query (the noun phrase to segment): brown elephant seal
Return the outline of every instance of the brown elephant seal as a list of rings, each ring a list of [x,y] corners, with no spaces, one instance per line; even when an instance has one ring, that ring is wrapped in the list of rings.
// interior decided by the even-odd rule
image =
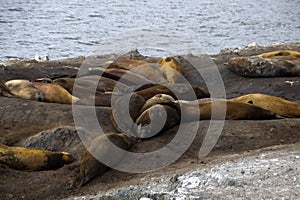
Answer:
[[[122,153],[118,153],[109,145],[109,140],[115,145],[120,148],[124,150],[129,150],[132,145],[134,140],[129,136],[125,134],[119,134],[111,133],[109,134],[101,135],[92,140],[88,146],[83,150],[80,162],[80,172],[79,174],[71,185],[72,188],[77,187],[81,187],[90,181],[94,178],[108,171],[112,165],[113,166],[117,165],[122,159],[124,155]],[[110,159],[110,166],[108,166],[99,161],[97,158],[104,158],[105,160]]]
[[[190,101],[178,101],[174,102],[178,104],[178,110],[181,114],[182,120],[184,122],[188,122],[196,120],[225,120],[223,119],[230,120],[242,119],[249,120],[275,119],[279,117],[273,112],[254,105],[249,104],[240,102],[223,100],[218,100],[210,102],[206,102]],[[212,107],[214,107],[214,114],[212,117]]]
[[[184,82],[184,76],[183,78],[184,73],[184,69],[174,57],[162,57],[158,62],[158,67],[163,74],[164,74],[169,83],[177,83]]]
[[[17,97],[24,99],[30,100],[43,101],[44,101],[44,96],[42,92],[37,88],[33,85],[33,83],[27,80],[23,80],[19,79],[21,80],[12,80],[5,82],[5,87],[6,85],[10,92],[10,93]]]
[[[42,92],[45,101],[48,102],[64,104],[69,104],[76,103],[80,100],[76,97],[72,96],[69,92],[59,85],[47,83],[39,82],[32,82],[33,85]]]
[[[99,76],[95,75],[91,75],[93,76],[87,76],[81,77],[76,79],[76,85],[81,87],[84,88],[90,89],[92,88],[96,88],[96,91],[103,92],[112,92],[114,89],[117,83],[117,81],[104,77]],[[75,81],[75,78],[58,78],[53,81],[53,83],[61,86],[67,90],[70,94],[73,94],[73,89]],[[126,88],[127,86],[121,83],[119,83],[121,88],[122,87]]]
[[[108,66],[107,68],[109,69],[110,68],[117,68],[121,69],[130,70],[136,67],[145,65],[149,64],[148,62],[143,60],[138,60],[127,59],[123,60],[120,60],[111,62]]]
[[[68,153],[64,152],[55,152],[44,150],[27,148],[19,147],[15,147],[7,146],[3,144],[0,144],[0,163],[8,166],[11,168],[18,170],[31,171],[46,170],[50,170],[57,169],[63,166],[64,164],[68,164],[75,161],[74,157]]]
[[[144,112],[146,110],[152,106],[158,104],[172,104],[172,102],[175,106],[175,100],[172,96],[165,94],[158,94],[154,96],[146,101],[143,107],[141,108],[140,113]]]
[[[94,106],[99,106],[110,107],[111,105],[111,103],[112,93],[108,93],[97,91],[92,91],[94,90],[84,88],[79,86],[76,86],[76,96],[77,96],[79,100],[75,102],[77,103],[75,104]]]
[[[135,73],[131,71],[119,68],[113,68],[107,69],[100,67],[96,67],[98,68],[91,68],[86,76],[95,75],[100,75],[107,78],[112,79],[116,81],[120,82],[128,86],[132,86],[141,85],[148,83],[152,83],[153,81],[150,80],[141,75]]]
[[[242,76],[253,77],[272,77],[295,76],[300,76],[300,61],[299,52],[297,52],[286,50],[282,50],[280,51],[270,52],[262,54],[256,56],[246,57],[234,57],[229,60],[227,64],[228,69],[237,74]]]
[[[136,132],[134,127],[134,123],[139,115],[141,109],[145,103],[145,99],[141,96],[135,93],[134,92],[130,98],[129,103],[126,100],[127,96],[118,98],[115,102],[112,103],[112,109],[110,114],[110,118],[114,128],[120,132],[124,132],[133,134]]]
[[[210,97],[210,94],[203,88],[199,86],[195,85],[188,85],[179,83],[175,83],[177,84],[154,85],[151,87],[146,88],[142,90],[136,91],[136,93],[143,97],[147,100],[157,94],[166,94],[171,96],[175,99],[181,98],[179,99],[184,100],[193,100]],[[192,87],[193,91],[190,91]],[[177,94],[178,96],[175,95]]]
[[[255,105],[267,110],[270,110],[281,116],[286,117],[300,117],[300,104],[289,101],[278,97],[261,94],[249,94],[247,95],[246,95],[231,99],[233,101],[241,102]]]
[[[158,69],[156,64],[152,65],[149,63],[143,60],[122,60],[120,61],[116,61],[109,64],[108,69],[114,68],[118,69],[122,69],[129,70],[134,73],[142,76],[149,80],[150,80],[156,83],[166,83],[168,82],[163,73]]]
[[[286,60],[294,61],[295,60],[300,60],[300,52],[289,50],[277,50],[279,51],[275,51],[264,53],[257,55],[262,58],[269,59]]]
[[[172,107],[168,105],[164,105],[156,104],[147,109],[137,118],[136,123],[138,125],[138,129],[136,135],[140,138],[150,138],[174,126],[179,124],[180,120],[180,116],[176,109],[177,108]]]

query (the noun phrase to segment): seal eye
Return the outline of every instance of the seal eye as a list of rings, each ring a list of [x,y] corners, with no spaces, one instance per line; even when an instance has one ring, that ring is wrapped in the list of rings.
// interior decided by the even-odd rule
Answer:
[[[251,104],[253,104],[253,102],[254,101],[250,100],[246,103]]]

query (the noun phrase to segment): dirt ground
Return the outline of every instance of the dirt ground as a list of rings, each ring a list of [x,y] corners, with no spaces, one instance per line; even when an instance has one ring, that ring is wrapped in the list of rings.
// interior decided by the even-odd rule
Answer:
[[[26,172],[14,170],[0,164],[0,199],[57,199],[102,194],[110,190],[142,184],[146,179],[151,182],[152,178],[157,178],[167,175],[171,176],[180,172],[187,172],[193,169],[205,169],[223,162],[233,154],[237,158],[244,158],[246,153],[257,152],[261,154],[265,152],[272,152],[272,148],[276,149],[280,146],[291,145],[299,147],[300,143],[300,118],[287,119],[265,120],[226,120],[221,136],[213,150],[206,158],[198,159],[198,153],[204,136],[209,126],[209,121],[201,121],[197,134],[191,146],[177,161],[162,169],[152,172],[137,174],[126,173],[112,170],[96,178],[80,189],[70,189],[69,186],[78,173],[78,168],[80,157],[80,153],[83,147],[79,144],[78,148],[73,148],[66,146],[60,147],[56,150],[69,150],[78,160],[57,170],[31,172]],[[66,105],[31,101],[14,98],[0,97],[0,142],[15,146],[23,146],[26,140],[42,131],[50,130],[50,132],[59,127],[74,127],[74,124],[71,105]],[[228,70],[224,64],[232,57],[237,55],[232,51],[228,50],[211,56],[218,68],[224,83],[227,99],[250,93],[261,93],[280,97],[300,103],[300,77],[252,78],[241,77]],[[49,78],[74,76],[81,65],[88,58],[81,57],[60,61],[51,61],[43,63],[37,63],[33,61],[4,62],[0,63],[0,80],[5,81],[12,79],[26,79],[33,80],[45,77]],[[148,152],[156,150],[166,145],[175,135],[178,127],[173,127],[160,135],[148,140],[144,140],[133,147],[132,152]],[[281,44],[265,47],[255,47],[239,50],[239,54],[248,56],[279,49],[290,49],[300,51],[300,44]],[[97,107],[96,111],[99,122],[106,132],[115,132],[109,119],[110,108]],[[196,70],[181,57],[178,57],[186,71],[185,77],[192,83],[205,86],[202,78],[194,75]],[[116,55],[106,56],[93,57],[94,61],[106,61],[111,59],[120,58]],[[205,71],[209,71],[212,66],[208,63],[203,63]],[[87,64],[93,67],[93,62]],[[129,58],[134,57],[129,53]],[[285,150],[288,154],[289,148]]]

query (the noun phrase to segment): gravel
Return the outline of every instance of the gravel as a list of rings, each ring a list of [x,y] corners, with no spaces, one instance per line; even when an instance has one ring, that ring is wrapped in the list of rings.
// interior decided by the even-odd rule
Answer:
[[[228,157],[227,161],[220,162],[215,164],[210,164],[204,167],[199,165],[199,169],[195,169],[181,174],[167,175],[159,177],[154,177],[150,178],[149,175],[141,179],[139,185],[131,185],[122,189],[112,189],[104,194],[100,194],[93,196],[85,196],[73,198],[77,200],[81,199],[88,200],[120,199],[159,200],[170,199],[174,200],[223,199],[300,199],[300,144],[282,146],[273,147],[271,152],[268,148],[250,153],[246,153]]]

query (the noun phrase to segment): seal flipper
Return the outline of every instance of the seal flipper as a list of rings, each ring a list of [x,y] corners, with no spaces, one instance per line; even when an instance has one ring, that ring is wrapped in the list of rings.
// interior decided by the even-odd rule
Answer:
[[[0,94],[1,96],[10,97],[14,97],[14,96],[10,91],[8,87],[0,80]]]

